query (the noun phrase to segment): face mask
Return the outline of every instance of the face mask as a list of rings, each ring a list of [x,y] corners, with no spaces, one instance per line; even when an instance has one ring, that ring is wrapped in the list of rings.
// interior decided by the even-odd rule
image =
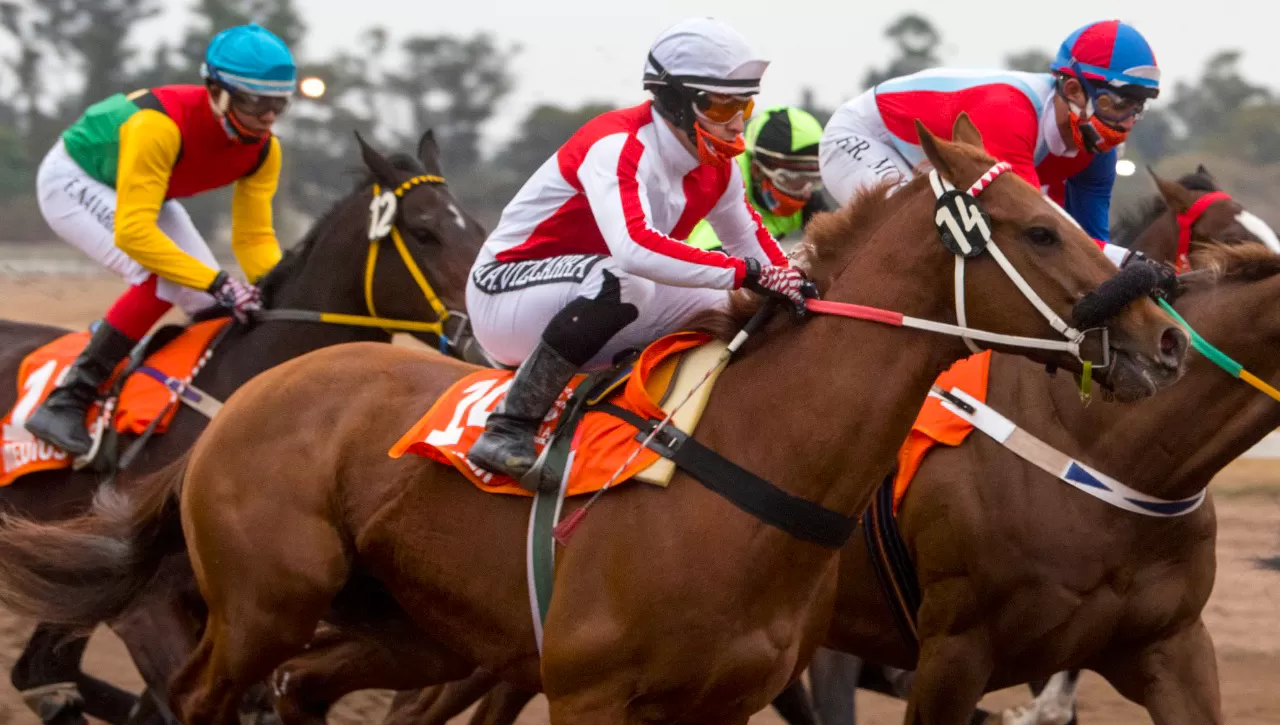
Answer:
[[[765,178],[760,181],[760,196],[769,212],[780,217],[786,217],[791,216],[803,210],[807,200],[793,197],[781,192],[770,179]]]
[[[1095,116],[1082,120],[1078,114],[1072,111],[1069,116],[1073,139],[1077,148],[1082,149],[1094,154],[1103,153],[1117,147],[1126,140],[1128,133],[1123,131],[1112,128],[1103,123]]]
[[[733,158],[745,152],[745,140],[740,134],[732,141],[725,141],[715,136],[704,129],[701,124],[694,122],[695,136],[695,143],[700,163],[715,167],[722,167],[731,162]]]

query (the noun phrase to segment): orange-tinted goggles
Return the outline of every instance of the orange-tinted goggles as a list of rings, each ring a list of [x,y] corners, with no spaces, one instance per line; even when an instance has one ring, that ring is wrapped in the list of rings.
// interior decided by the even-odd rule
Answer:
[[[720,124],[727,123],[733,120],[737,115],[741,114],[744,121],[750,119],[754,106],[754,101],[752,97],[715,94],[702,92],[695,97],[695,107],[700,115],[710,122]]]

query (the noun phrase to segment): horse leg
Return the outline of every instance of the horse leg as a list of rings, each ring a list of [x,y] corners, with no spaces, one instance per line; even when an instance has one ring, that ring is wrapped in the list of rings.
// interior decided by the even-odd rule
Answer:
[[[1007,709],[1001,715],[1001,721],[1006,725],[1077,725],[1076,712],[1077,689],[1080,670],[1070,670],[1057,673],[1047,680],[1034,682],[1029,685],[1036,697],[1030,704]]]
[[[825,648],[818,648],[810,663],[810,680],[814,705],[819,722],[823,725],[854,725],[856,718],[854,698],[864,664],[862,659],[852,655]]]
[[[992,668],[992,658],[979,632],[972,631],[964,634],[946,634],[929,638],[921,642],[919,663],[908,697],[906,725],[966,725],[973,721],[975,711],[984,693]]]
[[[475,703],[500,684],[500,679],[483,669],[476,669],[471,675],[461,680],[419,690],[398,693],[394,699],[383,725],[443,725]]]
[[[182,603],[182,598],[165,589],[149,593],[135,606],[111,623],[111,628],[125,644],[147,687],[144,699],[149,695],[151,701],[130,720],[134,723],[176,723],[176,719],[166,705],[169,680],[196,647],[200,623]]]
[[[513,725],[528,702],[535,697],[536,693],[520,689],[508,683],[499,681],[483,700],[470,721],[470,725]],[[435,722],[443,724],[445,720],[436,720]]]
[[[216,515],[221,509],[213,506],[199,510],[211,519],[199,522],[188,537],[188,548],[208,610],[207,624],[195,651],[171,682],[169,699],[172,710],[185,725],[236,725],[242,696],[255,684],[267,678],[278,665],[303,650],[316,634],[316,628],[350,575],[348,553],[341,538],[328,522],[304,515],[277,522],[269,531],[248,527],[243,520],[219,520]],[[183,504],[198,507],[204,502],[187,499]],[[205,541],[199,531],[218,532]],[[288,536],[271,536],[272,532],[289,532]]]
[[[1108,659],[1098,670],[1122,695],[1147,709],[1154,725],[1173,725],[1218,724],[1223,722],[1216,658],[1212,639],[1202,620],[1198,621],[1145,648]]]
[[[802,682],[797,679],[789,684],[772,702],[773,707],[788,725],[817,725],[818,721],[809,700],[809,696]]]
[[[378,688],[403,690],[456,679],[473,673],[473,664],[465,662],[399,621],[376,630],[351,630],[328,627],[318,633],[305,652],[280,665],[271,677],[276,708],[284,725],[322,725],[331,706],[344,695],[363,689]],[[476,701],[472,696],[457,712]]]

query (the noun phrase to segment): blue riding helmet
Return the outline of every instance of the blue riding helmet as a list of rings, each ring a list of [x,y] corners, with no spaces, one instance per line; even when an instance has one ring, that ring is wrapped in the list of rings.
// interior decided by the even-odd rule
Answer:
[[[1154,98],[1160,90],[1160,70],[1149,44],[1142,34],[1130,25],[1117,20],[1108,20],[1090,24],[1076,30],[1061,45],[1050,67],[1052,71],[1078,77],[1085,85],[1105,90],[1125,92],[1141,98]]]
[[[252,23],[229,28],[217,34],[210,42],[201,71],[203,77],[231,91],[258,96],[292,96],[297,84],[297,69],[291,52],[281,39],[261,26]]]

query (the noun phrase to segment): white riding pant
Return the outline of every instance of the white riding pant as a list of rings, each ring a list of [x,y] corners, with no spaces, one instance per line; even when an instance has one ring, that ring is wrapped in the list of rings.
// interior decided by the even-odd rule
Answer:
[[[141,284],[152,274],[115,245],[115,216],[117,197],[115,189],[92,178],[70,157],[60,139],[46,155],[39,167],[36,182],[38,204],[45,220],[58,236],[122,278],[131,285]],[[212,267],[218,268],[219,264],[184,208],[175,199],[162,204],[157,220],[158,227],[183,250]],[[175,304],[189,314],[211,307],[216,301],[208,294],[159,277],[156,287],[157,296],[162,300]]]
[[[913,166],[893,147],[891,134],[884,124],[877,108],[873,91],[867,91],[841,106],[832,116],[825,127],[819,146],[820,170],[824,185],[838,203],[843,205],[859,191],[886,182],[901,186],[913,178]]]
[[[640,349],[657,338],[681,330],[698,313],[711,309],[728,307],[727,290],[668,286],[620,270],[613,257],[598,255],[565,255],[539,260],[503,263],[490,260],[479,261],[468,278],[466,302],[475,337],[490,356],[504,365],[517,366],[531,354],[552,318],[577,297],[595,298],[600,294],[606,270],[619,280],[621,302],[633,305],[638,311],[638,317],[619,331],[583,368],[588,369],[607,367],[617,354],[628,349]]]

